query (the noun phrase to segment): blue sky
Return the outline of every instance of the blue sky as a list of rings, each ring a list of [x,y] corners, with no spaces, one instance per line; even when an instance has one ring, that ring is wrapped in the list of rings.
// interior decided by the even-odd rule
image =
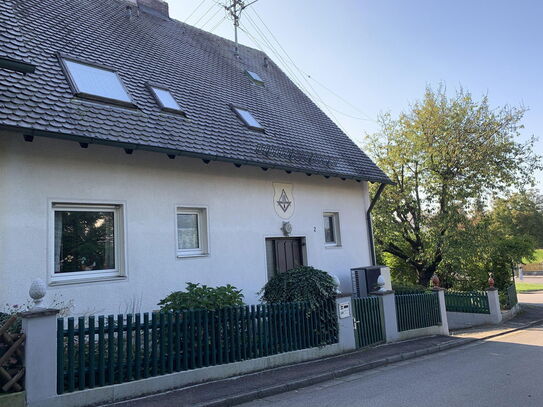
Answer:
[[[240,31],[240,41],[249,46],[261,48],[307,91],[318,104],[355,140],[360,141],[366,132],[375,132],[378,128],[375,120],[381,112],[399,113],[422,96],[426,85],[436,86],[443,81],[450,91],[462,86],[478,97],[487,93],[492,105],[523,105],[530,109],[525,116],[523,135],[543,137],[543,2],[536,0],[509,1],[501,0],[440,0],[385,1],[349,0],[328,1],[320,0],[259,0],[242,13],[241,25],[250,35]],[[217,4],[227,0],[169,0],[171,16],[224,37],[233,39],[233,24]],[[543,139],[536,144],[536,151],[543,155]],[[539,188],[543,190],[543,173],[537,175]]]

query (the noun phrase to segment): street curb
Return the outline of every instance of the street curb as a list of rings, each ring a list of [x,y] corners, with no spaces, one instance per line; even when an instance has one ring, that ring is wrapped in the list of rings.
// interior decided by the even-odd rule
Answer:
[[[437,353],[476,342],[501,336],[529,328],[536,325],[543,323],[543,318],[516,328],[479,338],[462,338],[457,341],[444,343],[425,349],[397,354],[392,356],[367,363],[314,376],[309,377],[286,384],[278,385],[258,390],[248,392],[210,402],[200,403],[194,405],[194,407],[228,407],[237,405],[264,398],[313,385],[334,379],[392,364],[400,361],[413,359],[422,356]]]

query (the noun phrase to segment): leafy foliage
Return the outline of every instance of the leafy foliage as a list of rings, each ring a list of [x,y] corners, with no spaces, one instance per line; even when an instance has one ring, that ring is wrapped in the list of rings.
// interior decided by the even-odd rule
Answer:
[[[513,193],[509,196],[496,199],[493,205],[492,215],[494,219],[494,223],[499,226],[501,232],[511,236],[524,236],[531,237],[536,248],[543,248],[543,197],[535,191],[522,191]]]
[[[188,282],[187,284],[186,291],[178,291],[172,293],[158,303],[162,311],[180,311],[194,309],[216,310],[224,307],[244,305],[242,291],[231,285],[215,287],[209,287],[205,285],[196,284]]]
[[[514,230],[523,221],[501,228],[486,211],[493,197],[516,188],[520,190],[533,183],[533,172],[541,167],[540,157],[533,154],[533,138],[525,143],[518,142],[524,109],[511,107],[491,108],[486,97],[476,102],[470,93],[460,90],[450,98],[443,86],[436,90],[427,88],[423,99],[412,106],[409,112],[401,114],[395,121],[389,114],[382,117],[382,132],[369,138],[367,149],[377,163],[396,184],[385,189],[373,214],[376,245],[381,256],[391,268],[393,279],[428,286],[431,276],[436,273],[450,284],[465,280],[466,284],[481,284],[488,279],[488,271],[494,272],[497,283],[511,273],[512,262],[520,260],[518,256],[530,249],[528,239],[524,236],[512,235],[507,229]]]
[[[270,279],[260,292],[262,300],[269,303],[290,302],[310,302],[312,309],[328,300],[336,298],[337,285],[333,278],[326,272],[307,266],[302,266],[276,275]]]

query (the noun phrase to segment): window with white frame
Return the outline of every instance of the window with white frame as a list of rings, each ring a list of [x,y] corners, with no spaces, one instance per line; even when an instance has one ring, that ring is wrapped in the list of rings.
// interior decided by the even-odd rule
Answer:
[[[52,230],[53,257],[52,262],[53,270],[51,278],[53,283],[75,282],[87,279],[92,280],[104,278],[120,277],[124,275],[123,258],[124,237],[123,232],[123,217],[121,205],[77,204],[53,203]]]
[[[207,221],[207,210],[204,208],[198,208],[178,207],[176,223],[177,229],[177,253],[178,257],[202,256],[208,254]]]
[[[339,222],[339,213],[335,212],[325,212],[323,215],[324,226],[325,244],[328,246],[340,246],[341,244]]]

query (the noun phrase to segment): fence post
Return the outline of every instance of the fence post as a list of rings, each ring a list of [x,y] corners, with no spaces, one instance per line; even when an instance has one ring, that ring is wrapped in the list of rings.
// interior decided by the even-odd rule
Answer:
[[[383,315],[382,316],[382,321],[385,334],[385,338],[387,343],[397,341],[399,337],[397,318],[395,298],[394,290],[385,290],[383,291],[376,291],[371,293],[371,294],[379,297],[381,302]]]
[[[490,314],[492,324],[498,324],[502,322],[502,316],[499,297],[499,290],[493,287],[487,288],[487,292]]]
[[[449,331],[447,315],[445,297],[445,289],[441,288],[437,286],[433,286],[433,291],[437,293],[438,298],[440,315],[441,319],[441,330],[440,334],[448,336],[449,335]]]
[[[39,406],[46,400],[56,396],[57,384],[57,352],[56,333],[57,325],[56,321],[59,310],[55,309],[41,308],[35,308],[21,314],[22,322],[22,328],[26,336],[24,353],[25,357],[25,385],[27,406]]]
[[[356,343],[354,329],[352,304],[350,296],[337,296],[336,301],[339,333],[338,331],[339,345],[342,351],[348,351],[356,349]]]

